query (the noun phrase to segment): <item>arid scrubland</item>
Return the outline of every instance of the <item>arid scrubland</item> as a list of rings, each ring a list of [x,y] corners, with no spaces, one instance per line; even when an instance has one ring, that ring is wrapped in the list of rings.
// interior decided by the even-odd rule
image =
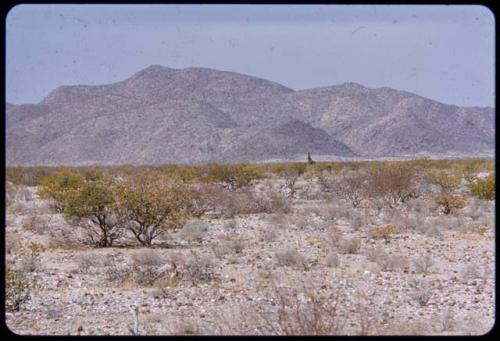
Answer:
[[[485,334],[494,325],[495,203],[494,161],[490,159],[427,160],[376,162],[315,163],[140,167],[67,168],[59,167],[8,167],[6,183],[6,297],[7,325],[17,334],[126,335],[207,334],[268,335],[324,334],[335,335],[402,335]]]

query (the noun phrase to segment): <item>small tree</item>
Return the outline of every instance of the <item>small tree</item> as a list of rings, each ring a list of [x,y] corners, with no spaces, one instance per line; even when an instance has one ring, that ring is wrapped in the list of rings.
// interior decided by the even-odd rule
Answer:
[[[63,213],[66,205],[69,198],[77,189],[83,185],[85,181],[84,177],[76,172],[66,168],[62,168],[53,175],[44,178],[41,182],[41,187],[37,194],[44,199],[50,199],[53,201],[52,206],[58,213]]]
[[[285,185],[282,187],[288,190],[288,197],[294,197],[295,193],[296,193],[296,189],[295,185],[298,179],[305,173],[307,165],[304,163],[295,163],[284,167],[280,172],[280,176],[285,179]]]
[[[127,222],[126,227],[142,245],[151,246],[154,239],[161,235],[168,230],[176,229],[181,227],[180,218],[189,214],[189,191],[185,191],[185,187],[173,182],[168,182],[164,176],[149,172],[145,172],[128,179],[118,185],[118,204],[122,219]]]
[[[114,241],[121,236],[121,230],[118,225],[116,217],[116,205],[115,194],[111,183],[100,181],[92,181],[86,183],[69,197],[64,212],[65,216],[88,219],[95,229],[89,231],[89,236],[92,243],[97,246],[102,247],[112,246]]]
[[[410,198],[417,196],[416,181],[414,171],[409,164],[394,162],[388,162],[371,170],[371,194],[375,197],[380,197],[392,208],[396,206],[397,204],[405,202]]]
[[[362,200],[368,196],[368,189],[367,185],[369,180],[368,174],[361,172],[349,172],[349,173],[342,175],[340,179],[335,182],[333,186],[334,193],[340,197],[349,201],[354,207],[358,207]]]

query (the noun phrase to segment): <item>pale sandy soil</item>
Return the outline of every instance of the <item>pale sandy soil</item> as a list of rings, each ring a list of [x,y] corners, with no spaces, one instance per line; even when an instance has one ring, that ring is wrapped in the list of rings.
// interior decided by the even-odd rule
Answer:
[[[186,241],[180,231],[171,234],[164,244],[153,249],[157,260],[156,269],[175,260],[178,265],[179,279],[171,280],[167,274],[149,285],[138,284],[141,275],[133,271],[134,255],[146,252],[142,247],[117,247],[100,249],[70,244],[64,247],[53,241],[61,238],[58,230],[74,229],[68,238],[68,243],[82,231],[68,225],[61,216],[50,212],[34,193],[35,188],[24,189],[33,193],[17,200],[18,206],[7,211],[7,236],[14,236],[20,243],[6,257],[19,267],[25,256],[16,251],[35,241],[45,246],[38,259],[36,269],[29,275],[36,278],[39,286],[26,306],[18,312],[7,313],[7,326],[17,334],[61,334],[102,335],[129,334],[134,321],[130,307],[138,306],[139,335],[183,334],[266,334],[264,317],[278,310],[274,286],[312,292],[323,301],[337,302],[338,322],[343,335],[360,334],[363,323],[368,326],[368,334],[485,334],[494,325],[495,291],[494,264],[495,260],[494,203],[474,200],[458,214],[459,218],[435,213],[422,213],[429,226],[435,226],[441,233],[415,228],[399,229],[387,243],[382,239],[373,239],[370,233],[371,228],[384,225],[384,209],[380,213],[364,204],[356,210],[341,201],[331,202],[319,199],[308,199],[304,189],[311,191],[315,188],[302,183],[299,198],[293,199],[293,212],[289,214],[258,214],[225,219],[204,219],[207,228],[200,241]],[[339,231],[346,238],[358,237],[361,242],[359,253],[346,255],[327,241]],[[279,266],[276,254],[287,249],[294,249],[305,258],[305,266]],[[25,218],[34,213],[50,220],[45,231],[31,232],[22,227]],[[208,279],[190,277],[190,262],[195,257],[209,262]],[[392,268],[368,260],[371,248],[380,248],[390,257],[397,257]],[[423,274],[413,262],[427,253],[433,264]],[[421,289],[431,295],[426,305],[420,305],[415,297]],[[359,228],[351,225],[357,210],[366,220]],[[222,248],[232,240],[239,240],[242,250]],[[338,266],[328,266],[328,257],[332,252],[338,256]],[[480,214],[472,219],[468,214],[472,204],[477,206]],[[478,222],[487,228],[480,233],[474,226]],[[109,279],[115,273],[117,280]]]

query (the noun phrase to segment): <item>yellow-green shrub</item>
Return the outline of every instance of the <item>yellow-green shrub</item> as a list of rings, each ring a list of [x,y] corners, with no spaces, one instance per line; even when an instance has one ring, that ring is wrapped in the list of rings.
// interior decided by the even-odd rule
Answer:
[[[44,178],[41,182],[41,186],[38,192],[38,194],[41,198],[53,200],[53,206],[56,211],[60,213],[63,212],[69,197],[72,193],[84,184],[85,180],[83,176],[72,170],[66,168],[62,168],[55,174]]]
[[[128,178],[117,185],[117,205],[120,212],[120,220],[127,222],[127,228],[142,245],[151,246],[154,239],[166,232],[181,227],[180,220],[191,215],[191,209],[190,193],[192,193],[186,186],[179,183],[169,181],[164,175],[159,175],[155,172],[148,171]]]
[[[102,247],[112,246],[114,241],[121,235],[116,218],[116,212],[117,212],[115,191],[113,185],[110,181],[101,181],[89,181],[80,186],[79,188],[72,191],[67,197],[64,212],[66,216],[88,219],[94,225],[95,229],[90,231],[89,236],[91,244]]]
[[[251,181],[263,178],[263,170],[257,166],[247,165],[245,164],[235,165],[208,164],[203,166],[198,166],[198,173],[201,180],[208,183],[225,183],[232,189],[243,187],[248,185]]]
[[[495,175],[491,175],[483,179],[478,179],[474,182],[469,185],[470,194],[481,199],[486,200],[495,200]]]
[[[30,167],[17,166],[13,167],[6,167],[6,176],[7,180],[17,185],[35,186],[39,185],[41,181],[44,177],[48,176],[56,171],[56,168],[50,167]]]
[[[457,189],[459,185],[462,178],[460,175],[455,174],[451,174],[445,171],[439,171],[433,170],[428,172],[427,177],[428,181],[433,184],[438,185],[444,194],[448,194],[452,193],[456,189]]]
[[[193,182],[199,178],[198,173],[195,168],[196,167],[190,166],[168,165],[164,170],[164,174],[169,178],[173,180],[179,180],[185,183]]]

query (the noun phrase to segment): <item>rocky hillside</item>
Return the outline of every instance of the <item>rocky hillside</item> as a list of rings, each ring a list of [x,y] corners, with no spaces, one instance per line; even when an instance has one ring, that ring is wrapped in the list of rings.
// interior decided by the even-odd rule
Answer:
[[[126,80],[112,84],[96,86],[60,86],[38,104],[6,105],[6,147],[7,164],[68,165],[103,164],[142,164],[257,161],[261,160],[305,158],[306,153],[336,157],[369,157],[406,156],[420,153],[463,154],[494,153],[494,108],[466,108],[442,104],[407,92],[386,88],[371,89],[355,83],[347,83],[335,86],[296,91],[270,81],[236,73],[200,68],[173,69],[155,65],[138,72]]]

